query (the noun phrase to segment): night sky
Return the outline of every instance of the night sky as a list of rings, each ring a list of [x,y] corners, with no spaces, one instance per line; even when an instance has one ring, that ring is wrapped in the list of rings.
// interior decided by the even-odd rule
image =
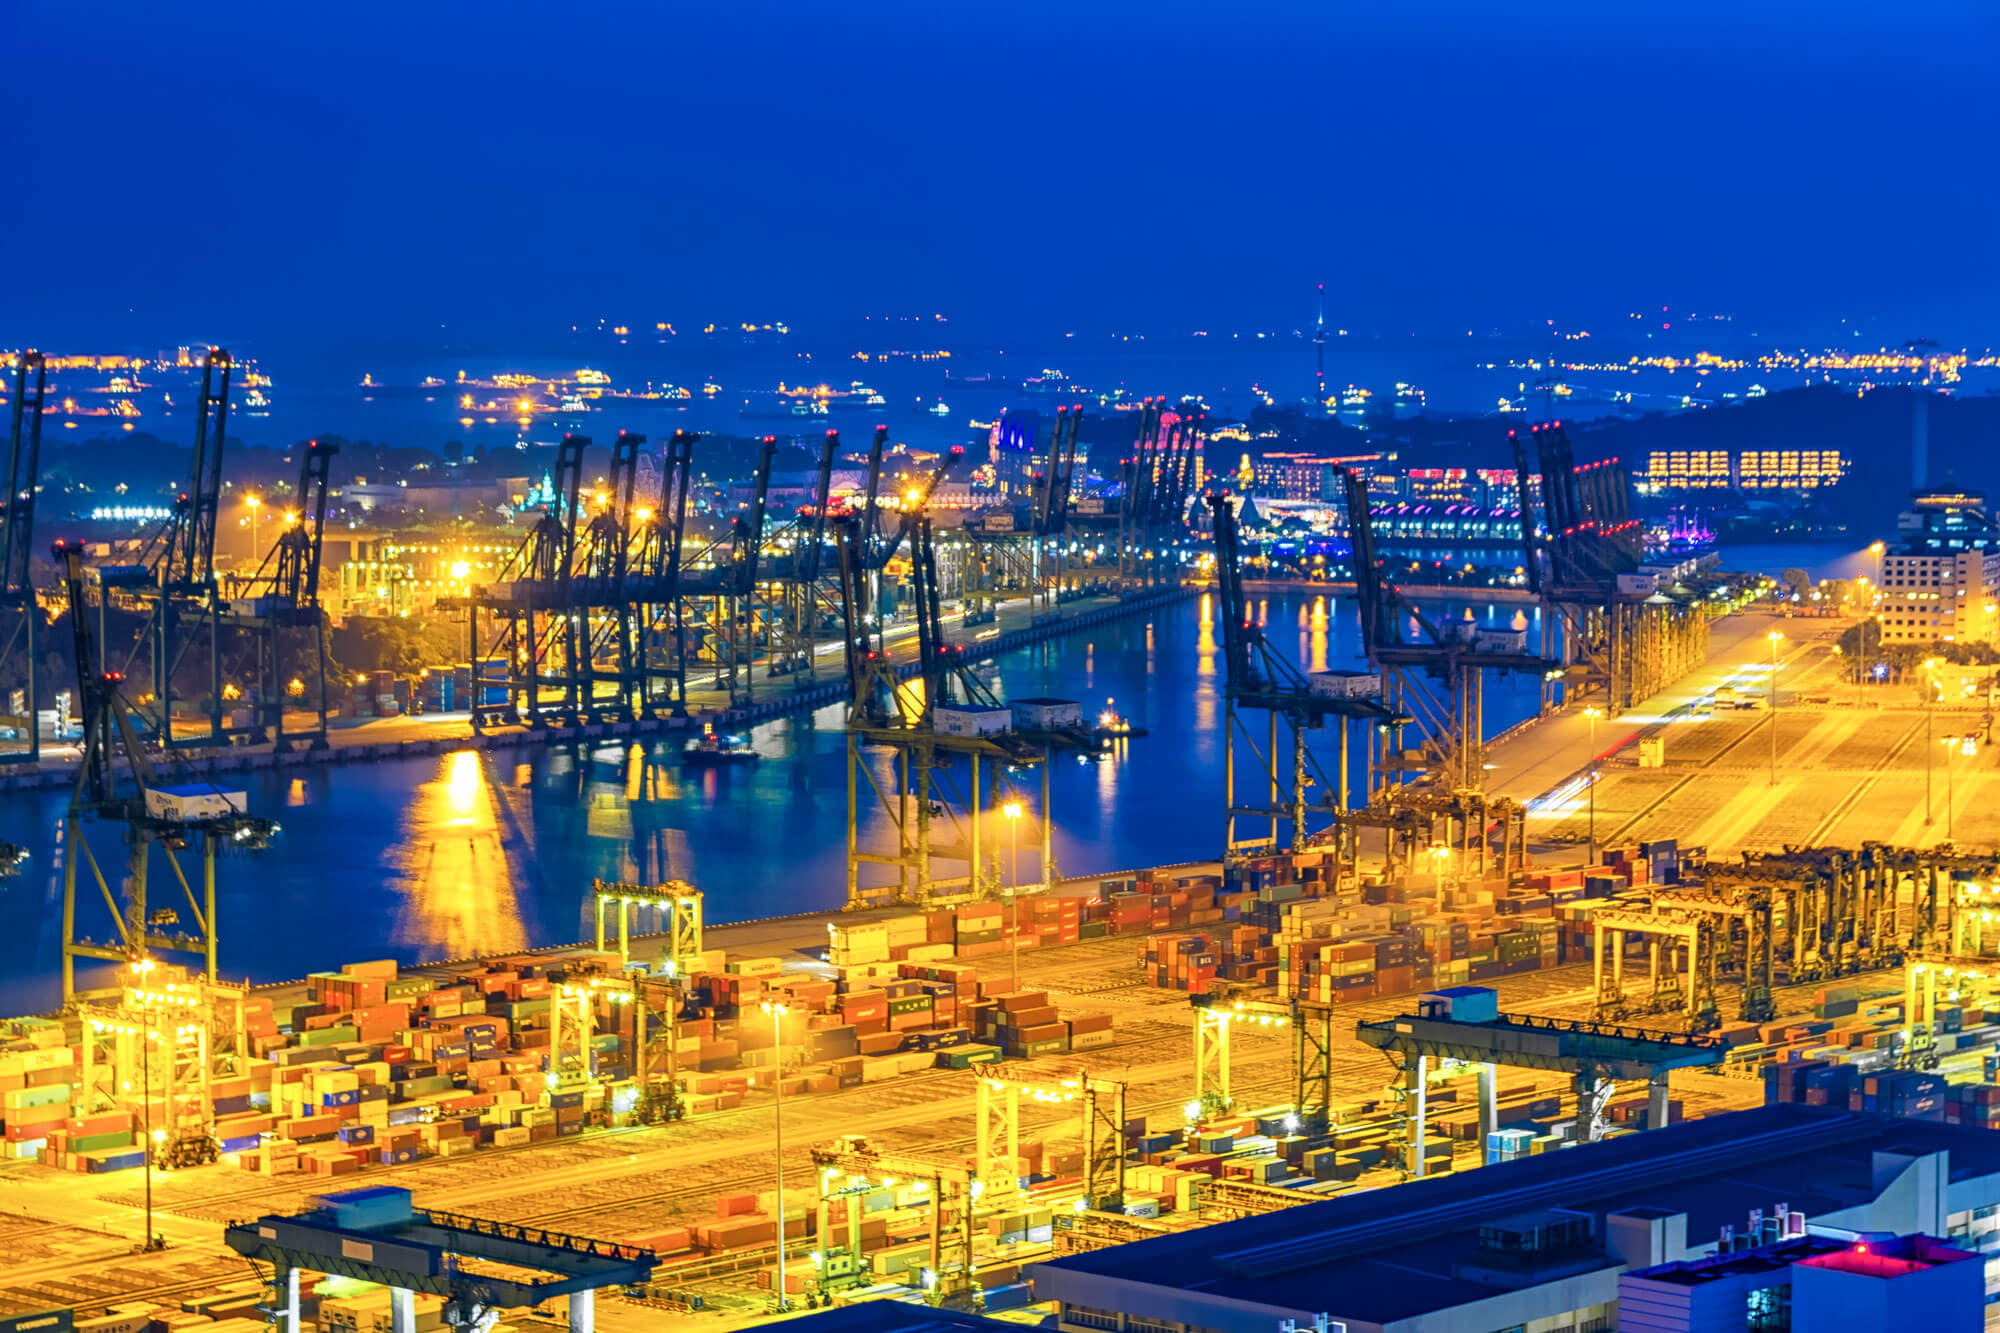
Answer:
[[[107,351],[115,341],[200,336],[331,347],[452,330],[506,338],[593,320],[787,319],[801,326],[871,313],[948,312],[963,331],[1294,327],[1311,284],[1324,277],[1336,322],[1393,333],[1602,320],[1634,308],[1730,312],[1760,328],[1807,335],[1844,315],[1886,317],[1950,343],[1985,341],[2000,289],[1993,162],[2000,9],[1988,0],[1936,0],[1920,6],[1789,0],[1737,3],[1176,3],[583,3],[440,0],[363,4],[0,3],[0,108],[15,131],[0,217],[13,268],[0,297],[0,342]]]

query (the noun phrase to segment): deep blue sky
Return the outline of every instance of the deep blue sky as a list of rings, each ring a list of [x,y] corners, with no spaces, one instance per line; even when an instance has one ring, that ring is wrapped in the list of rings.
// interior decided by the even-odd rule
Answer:
[[[1272,327],[1294,324],[1312,282],[1327,278],[1333,317],[1358,329],[1436,331],[1553,316],[1575,324],[1639,306],[1730,311],[1762,328],[1803,330],[1846,314],[1883,317],[1948,341],[1986,340],[2000,287],[1994,159],[2000,26],[1992,0],[1616,3],[1077,0],[1066,3],[504,3],[0,3],[0,111],[17,130],[0,212],[12,272],[0,290],[0,341],[66,347],[193,336],[338,344],[437,328],[521,334],[589,318],[785,318],[804,325],[868,311],[946,311],[965,329]]]

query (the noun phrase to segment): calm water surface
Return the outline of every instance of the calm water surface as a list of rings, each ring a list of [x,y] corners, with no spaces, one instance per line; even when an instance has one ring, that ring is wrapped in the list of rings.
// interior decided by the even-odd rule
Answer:
[[[839,906],[844,892],[845,748],[840,705],[761,726],[752,734],[763,761],[732,769],[683,769],[671,754],[679,739],[526,748],[246,775],[251,809],[280,818],[284,831],[269,854],[221,863],[218,886],[224,972],[257,980],[285,979],[359,958],[440,959],[580,939],[587,933],[583,896],[594,876],[641,882],[683,876],[704,890],[710,920],[729,921]],[[1068,875],[1212,857],[1221,839],[1221,669],[1210,599],[1197,599],[1003,657],[981,671],[1001,695],[1079,698],[1093,714],[1107,699],[1148,734],[1102,762],[1058,761],[1052,779],[1056,870]],[[42,1010],[56,1002],[65,791],[0,797],[0,825],[31,846],[30,864],[0,895],[0,1011]],[[1357,666],[1360,650],[1351,606],[1293,595],[1260,603],[1270,640],[1307,668]],[[1535,686],[1527,681],[1489,688],[1488,725],[1496,731],[1535,709]],[[101,901],[80,901],[80,916],[99,939],[111,934]],[[1039,878],[1032,828],[1020,834],[1022,877]],[[101,860],[118,855],[115,828],[102,826],[93,844]],[[155,861],[154,903],[170,905],[171,875]],[[1510,624],[1520,611],[1512,606],[1478,610],[1489,623]],[[1039,817],[1032,777],[1022,777],[1031,817]]]

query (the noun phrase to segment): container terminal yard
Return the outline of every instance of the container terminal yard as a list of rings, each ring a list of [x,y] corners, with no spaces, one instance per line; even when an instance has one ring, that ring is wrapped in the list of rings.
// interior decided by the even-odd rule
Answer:
[[[1854,1236],[1876,1237],[1907,1273],[1976,1278],[2000,1196],[1995,1075],[2000,941],[1988,941],[2000,834],[1985,793],[1983,702],[1939,685],[1925,699],[1844,683],[1835,619],[1771,616],[1704,569],[1645,563],[1616,466],[1577,466],[1558,427],[1533,433],[1545,522],[1524,504],[1523,545],[1546,636],[1436,622],[1380,571],[1363,518],[1354,538],[1366,671],[1299,671],[1247,616],[1231,500],[1201,503],[1226,662],[1227,808],[1189,813],[1215,824],[1217,860],[1030,886],[1002,870],[1029,790],[1059,752],[1146,742],[1086,722],[1073,700],[999,698],[945,633],[933,531],[916,503],[897,532],[916,606],[913,655],[892,658],[869,608],[890,555],[871,518],[829,524],[787,557],[798,585],[838,605],[849,720],[847,911],[709,927],[701,884],[578,883],[598,926],[579,946],[421,967],[358,960],[289,986],[245,989],[219,975],[212,859],[277,844],[279,831],[216,783],[163,780],[90,628],[90,582],[78,551],[62,557],[85,722],[67,872],[64,1012],[9,1021],[0,1055],[0,1231],[15,1248],[0,1300],[17,1327],[340,1330],[719,1327],[885,1300],[1075,1328],[1415,1327],[1436,1310],[1332,1281],[1255,1300],[1216,1283],[1200,1299],[1240,1304],[1208,1320],[1146,1256],[1213,1251],[1253,1278],[1414,1242],[1384,1219],[1462,1201],[1440,1241],[1478,1209],[1479,1253],[1442,1262],[1435,1308],[1513,1300],[1483,1327],[1610,1327],[1619,1305],[1747,1248],[1714,1227],[1723,1205],[1670,1197],[1735,1164],[1742,1184],[1787,1162],[1779,1141],[1865,1162],[1864,1183],[1776,1173],[1742,1219],[1750,1247],[1827,1243],[1802,1263],[1838,1269]],[[574,531],[557,517],[538,531],[522,580],[468,598],[470,623],[503,623],[509,670],[478,703],[513,724],[579,726],[688,699],[682,663],[643,664],[632,618],[655,591],[623,586],[627,534]],[[1114,519],[1124,544],[1093,580],[1141,606],[1182,583],[1192,423],[1149,409]],[[1080,584],[1066,565],[1063,428],[1003,568],[1052,606]],[[767,606],[757,539],[706,570],[729,635],[782,630]],[[1484,683],[1513,674],[1543,683],[1543,715],[1489,738]],[[122,940],[80,938],[75,903],[100,892]],[[1327,1237],[1316,1256],[1279,1256],[1286,1236]],[[72,960],[114,965],[108,987],[70,974]],[[584,631],[611,625],[610,681]],[[149,585],[164,607],[199,577]],[[1503,1284],[1464,1276],[1488,1261],[1515,1275]],[[192,929],[157,904],[181,888]],[[860,755],[894,756],[886,783]]]

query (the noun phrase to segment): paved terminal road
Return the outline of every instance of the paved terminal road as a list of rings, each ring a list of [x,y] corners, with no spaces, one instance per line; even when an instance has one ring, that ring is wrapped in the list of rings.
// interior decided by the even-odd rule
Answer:
[[[1598,769],[1594,825],[1598,846],[1667,837],[1718,856],[1796,846],[1857,846],[1866,840],[1919,847],[1949,840],[1974,849],[2000,846],[2000,815],[1985,668],[1940,667],[1944,701],[1926,707],[1921,682],[1850,684],[1836,643],[1846,621],[1741,614],[1717,624],[1711,664],[1622,717],[1598,720],[1593,748],[1589,720],[1574,712],[1545,719],[1494,747],[1491,789],[1530,802],[1530,840],[1583,848],[1591,835],[1591,799],[1582,779],[1594,748]],[[1663,767],[1640,768],[1637,741],[1645,736],[1664,739]],[[1772,629],[1781,632],[1777,710],[1768,707]],[[1706,706],[1718,687],[1730,687],[1754,707]]]
[[[407,1185],[427,1205],[611,1239],[626,1239],[712,1216],[718,1193],[768,1190],[773,1183],[774,1106],[755,1093],[743,1107],[666,1127],[608,1131],[573,1140],[374,1169],[352,1183]],[[77,1273],[93,1273],[92,1300],[165,1293],[200,1277],[201,1265],[220,1260],[220,1230],[227,1221],[296,1210],[329,1183],[315,1176],[261,1177],[221,1165],[154,1177],[159,1229],[173,1245],[165,1254],[128,1259],[127,1249],[143,1232],[143,1177],[130,1171],[109,1177],[65,1175],[22,1163],[0,1168],[0,1235],[16,1239],[20,1260],[0,1282],[0,1309],[49,1303]],[[1155,1127],[1177,1127],[1192,1089],[1190,1008],[1184,995],[1142,985],[1132,938],[1114,938],[1022,953],[1023,985],[1050,989],[1066,1012],[1112,1012],[1118,1044],[1050,1062],[1126,1082],[1131,1115],[1148,1115]],[[837,1134],[862,1133],[893,1149],[954,1157],[971,1151],[975,1077],[966,1072],[928,1071],[860,1089],[786,1100],[786,1165],[794,1190],[810,1189],[809,1145]],[[1256,1107],[1290,1099],[1289,1040],[1248,1034],[1236,1041],[1234,1086],[1240,1103]],[[1510,1010],[1576,1016],[1587,1008],[1588,967],[1572,967],[1504,981],[1503,1001]],[[1355,1106],[1382,1098],[1391,1071],[1383,1055],[1343,1036],[1335,1054],[1336,1099]],[[1701,1075],[1675,1075],[1675,1094],[1694,1110],[1755,1104],[1759,1085]],[[1054,1144],[1075,1140],[1074,1111],[1023,1106],[1024,1134]],[[1560,1092],[1562,1080],[1524,1073],[1502,1080],[1516,1094]],[[1408,1008],[1409,996],[1355,1005],[1353,1019],[1389,1017]],[[239,1261],[212,1268],[208,1283],[245,1275]]]

